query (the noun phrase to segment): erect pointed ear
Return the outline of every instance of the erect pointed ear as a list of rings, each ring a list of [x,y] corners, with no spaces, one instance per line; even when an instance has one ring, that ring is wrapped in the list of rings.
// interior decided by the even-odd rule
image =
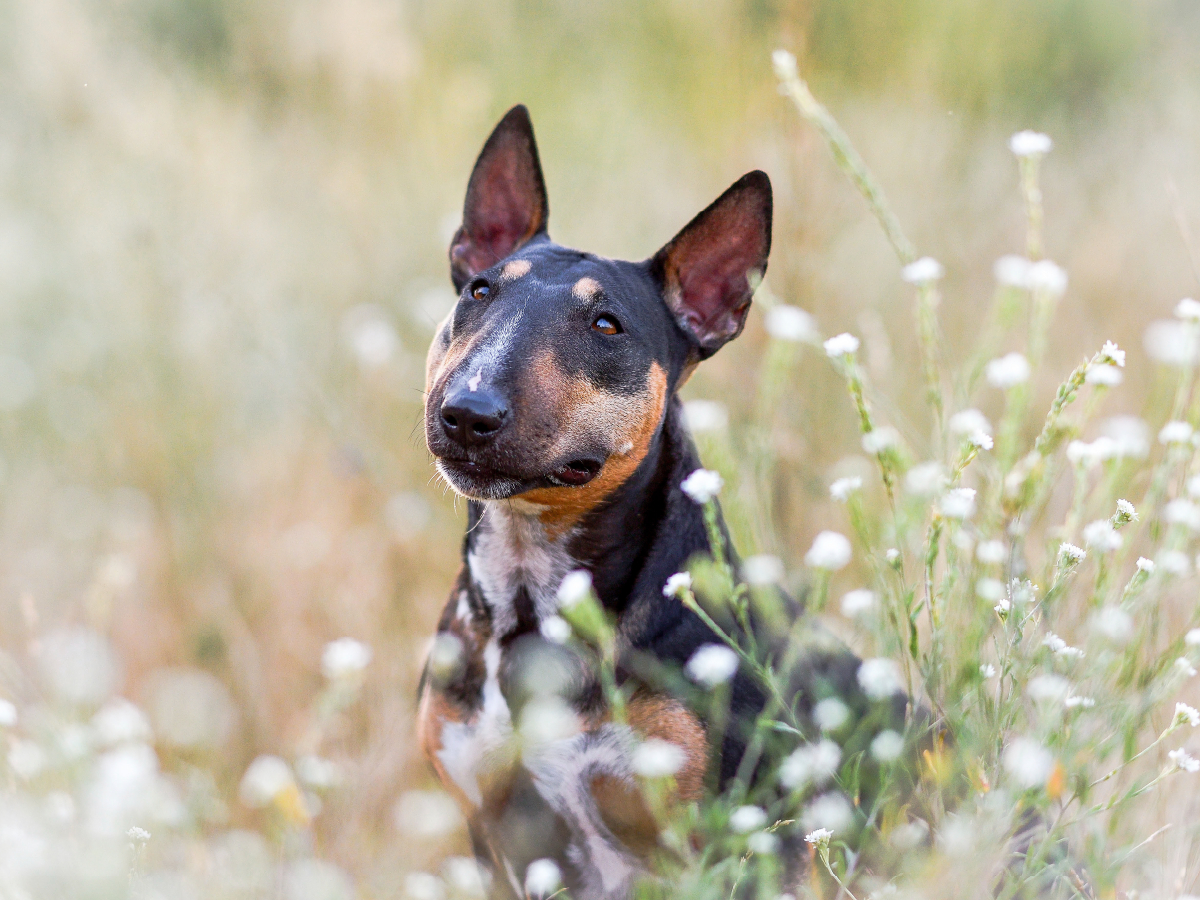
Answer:
[[[772,212],[772,192],[769,177],[756,169],[739,179],[652,258],[651,269],[662,285],[663,298],[681,328],[696,342],[698,359],[705,359],[742,331],[753,292],[766,269],[771,240]]]
[[[511,108],[497,125],[483,147],[470,178],[465,199],[462,224],[452,241],[449,253],[452,279],[457,290],[461,290],[469,279],[511,253],[537,235],[545,232],[548,215],[548,202],[529,112],[523,104]]]

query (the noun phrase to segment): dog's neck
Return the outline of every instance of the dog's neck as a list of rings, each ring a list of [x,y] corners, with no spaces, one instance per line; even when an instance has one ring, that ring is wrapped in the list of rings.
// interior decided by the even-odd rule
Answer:
[[[471,502],[465,555],[470,574],[491,614],[494,633],[500,637],[533,630],[559,609],[558,590],[564,576],[576,568],[590,571],[596,593],[604,605],[619,615],[627,605],[649,554],[656,551],[655,569],[678,571],[699,548],[685,541],[669,543],[666,550],[673,559],[663,559],[663,542],[655,540],[665,515],[699,517],[701,511],[689,503],[670,502],[672,492],[679,494],[678,481],[696,467],[695,452],[682,425],[678,401],[673,401],[646,455],[632,476],[594,509],[568,529],[552,529],[542,522],[540,508],[519,498],[497,501]]]

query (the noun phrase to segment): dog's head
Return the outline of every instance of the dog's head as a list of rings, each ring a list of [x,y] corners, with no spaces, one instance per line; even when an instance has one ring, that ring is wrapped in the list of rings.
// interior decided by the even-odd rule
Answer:
[[[443,476],[461,494],[476,499],[520,498],[534,504],[583,513],[633,474],[658,433],[669,397],[695,365],[742,331],[756,283],[766,269],[771,233],[772,199],[769,178],[759,170],[745,175],[650,259],[639,263],[613,260],[559,246],[547,237],[548,202],[528,111],[517,105],[501,120],[484,146],[468,183],[462,224],[450,247],[451,275],[460,297],[434,337],[427,359],[425,424],[427,443]]]

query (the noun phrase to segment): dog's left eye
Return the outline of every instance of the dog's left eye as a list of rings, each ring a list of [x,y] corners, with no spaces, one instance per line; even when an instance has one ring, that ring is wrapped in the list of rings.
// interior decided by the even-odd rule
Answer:
[[[606,335],[615,335],[621,333],[623,330],[619,322],[613,317],[609,315],[599,315],[592,324],[592,328],[599,333]]]
[[[486,281],[481,279],[471,284],[470,292],[473,299],[478,300],[485,300],[490,294],[490,287]]]

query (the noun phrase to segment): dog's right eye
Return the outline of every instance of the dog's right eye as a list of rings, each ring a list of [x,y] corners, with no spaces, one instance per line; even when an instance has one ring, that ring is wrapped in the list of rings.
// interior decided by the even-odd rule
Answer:
[[[478,300],[485,300],[490,294],[490,287],[485,280],[478,280],[471,285],[470,289],[470,293],[473,299]]]

